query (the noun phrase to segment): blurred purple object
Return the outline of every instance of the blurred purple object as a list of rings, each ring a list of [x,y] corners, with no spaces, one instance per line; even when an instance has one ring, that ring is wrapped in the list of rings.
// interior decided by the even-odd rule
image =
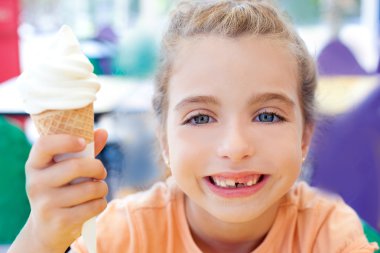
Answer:
[[[313,174],[311,180],[312,185],[337,193],[342,196],[346,203],[356,210],[360,217],[366,221],[380,232],[380,86],[361,104],[353,110],[345,114],[330,119],[326,118],[318,125],[312,143],[310,154],[313,170]]]
[[[376,69],[376,73],[379,74],[380,72],[380,59],[379,57],[378,64]]]
[[[110,26],[104,26],[104,27],[100,29],[95,39],[96,40],[100,42],[109,49],[111,53],[110,52],[107,56],[100,58],[99,59],[99,65],[102,70],[103,70],[103,74],[108,75],[112,74],[112,57],[113,59],[115,49],[118,42],[118,37],[114,31]]]
[[[103,26],[105,27],[101,28],[95,38],[97,40],[104,42],[109,42],[113,44],[116,44],[118,40],[118,37],[110,26]]]
[[[343,44],[340,40],[336,39],[328,43],[319,55],[317,60],[318,68],[319,72],[321,76],[347,75],[365,75],[369,74],[360,66],[353,54],[348,47]]]
[[[114,32],[110,26],[106,26],[101,29],[93,39],[85,41],[81,41],[82,48],[86,55],[91,61],[94,66],[94,70],[95,74],[102,75],[112,75],[112,60],[115,54],[115,50],[118,39],[117,35]]]

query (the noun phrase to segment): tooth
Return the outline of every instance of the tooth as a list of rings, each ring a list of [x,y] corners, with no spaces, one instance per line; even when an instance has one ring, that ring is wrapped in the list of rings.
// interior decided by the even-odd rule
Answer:
[[[255,176],[252,180],[253,184],[256,184],[260,176],[259,175],[255,175]]]
[[[235,186],[235,181],[231,179],[228,179],[225,181],[227,186]]]
[[[220,187],[227,188],[238,188],[250,186],[257,184],[261,176],[262,175],[252,175],[248,181],[244,182],[240,182],[239,180],[235,180],[230,178],[214,177],[212,177],[213,180],[215,184],[216,185]]]

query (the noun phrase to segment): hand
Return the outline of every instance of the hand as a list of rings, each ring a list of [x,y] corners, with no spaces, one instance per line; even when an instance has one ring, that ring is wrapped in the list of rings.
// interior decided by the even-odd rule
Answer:
[[[53,158],[56,154],[79,152],[85,148],[86,144],[77,137],[66,135],[52,135],[40,137],[33,146],[26,164],[27,192],[31,207],[31,212],[28,220],[20,235],[20,246],[25,238],[30,238],[30,244],[23,252],[64,252],[76,238],[80,236],[82,226],[85,221],[103,211],[107,204],[105,198],[108,192],[108,188],[104,180],[106,176],[106,171],[100,160],[92,158],[74,158],[59,162],[54,162]],[[96,156],[104,147],[107,139],[107,131],[98,129],[95,133],[95,152]],[[69,184],[75,179],[84,177],[94,179],[76,184]],[[15,244],[19,243],[16,238]]]

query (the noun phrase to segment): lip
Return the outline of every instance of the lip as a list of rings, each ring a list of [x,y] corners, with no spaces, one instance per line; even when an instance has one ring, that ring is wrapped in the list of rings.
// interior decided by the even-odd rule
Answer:
[[[251,171],[249,172],[227,172],[221,173],[210,175],[208,176],[219,176],[229,178],[239,178],[248,176],[256,174],[260,174],[258,175],[264,174],[262,173]]]
[[[225,188],[219,187],[210,182],[209,176],[205,177],[204,176],[204,180],[209,189],[214,193],[219,196],[225,198],[236,198],[247,197],[253,195],[259,191],[266,183],[270,177],[270,175],[264,174],[263,175],[263,179],[258,183],[254,185],[240,188]],[[224,173],[222,174],[217,174],[219,175],[223,175],[227,177],[227,175],[234,177],[240,177],[248,175],[248,173],[243,173],[239,175],[235,173],[232,174],[228,173]]]

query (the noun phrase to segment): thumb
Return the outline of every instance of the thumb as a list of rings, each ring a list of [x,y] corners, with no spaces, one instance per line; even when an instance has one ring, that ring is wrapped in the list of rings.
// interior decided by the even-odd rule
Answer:
[[[94,133],[95,156],[97,156],[103,149],[105,147],[108,136],[108,134],[106,130],[104,129],[96,129]]]

